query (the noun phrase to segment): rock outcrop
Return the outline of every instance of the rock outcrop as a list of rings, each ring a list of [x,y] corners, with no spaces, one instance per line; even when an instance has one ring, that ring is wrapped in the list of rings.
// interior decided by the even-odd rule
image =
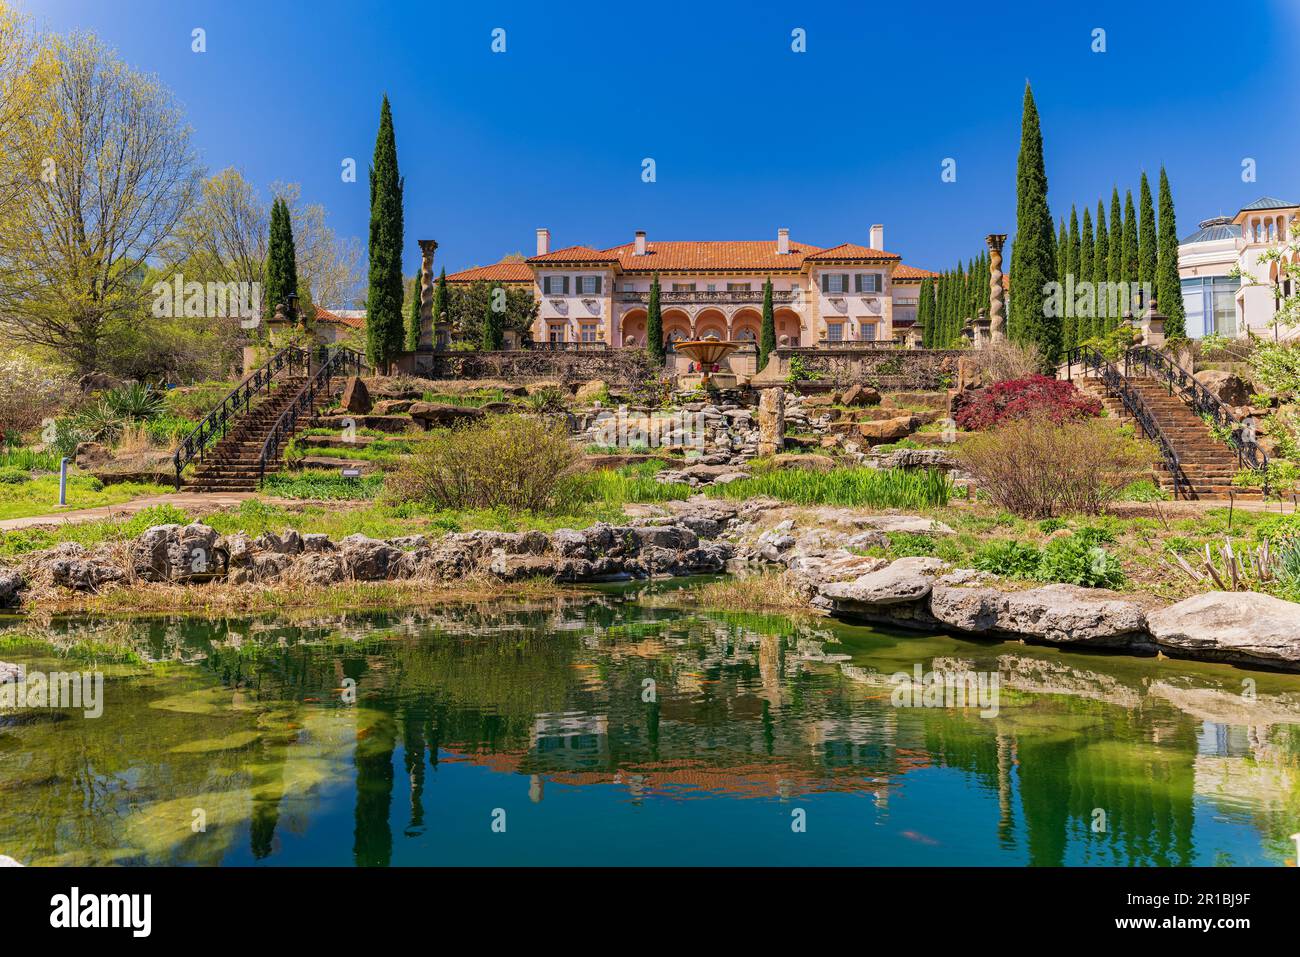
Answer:
[[[1203,659],[1236,661],[1269,666],[1300,667],[1300,605],[1257,592],[1212,592],[1195,596],[1148,615],[1148,628],[1155,642],[1170,654]]]

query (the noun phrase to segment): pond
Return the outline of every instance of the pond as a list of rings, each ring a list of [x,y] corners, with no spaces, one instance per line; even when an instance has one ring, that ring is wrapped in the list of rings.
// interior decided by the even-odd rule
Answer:
[[[46,631],[62,647],[128,634],[146,654],[137,662],[100,663],[26,644],[0,629],[0,657],[38,672],[99,669],[104,675],[102,714],[66,707],[0,709],[0,852],[28,864],[357,865],[1279,865],[1295,859],[1300,819],[1300,676],[885,631],[827,621],[714,611],[667,604],[662,590],[610,589],[566,599],[417,611],[235,620],[149,619],[115,623],[57,622]],[[996,701],[900,700],[893,674],[982,674]]]

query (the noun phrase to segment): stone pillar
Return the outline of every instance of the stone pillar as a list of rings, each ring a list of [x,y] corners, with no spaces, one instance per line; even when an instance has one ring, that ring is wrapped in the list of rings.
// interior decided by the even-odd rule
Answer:
[[[1148,306],[1134,324],[1140,335],[1140,344],[1149,346],[1155,349],[1163,349],[1165,342],[1164,326],[1167,318],[1157,310],[1157,300],[1153,297]]]
[[[419,346],[420,350],[432,350],[435,338],[437,321],[442,317],[433,317],[434,284],[433,267],[434,256],[439,243],[435,240],[418,240],[421,252],[420,293],[420,306],[421,328]]]
[[[760,393],[758,412],[759,437],[758,454],[762,456],[773,455],[783,450],[785,421],[784,412],[785,398],[783,389],[778,387],[764,390]]]
[[[1007,337],[1005,290],[1003,283],[1002,262],[1002,251],[1006,238],[1006,234],[989,234],[986,238],[990,256],[990,294],[989,335],[991,340],[996,341]]]

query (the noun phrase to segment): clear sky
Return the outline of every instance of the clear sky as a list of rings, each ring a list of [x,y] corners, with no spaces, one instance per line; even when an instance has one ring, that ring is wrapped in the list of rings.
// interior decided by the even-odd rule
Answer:
[[[941,270],[979,252],[987,232],[1014,232],[1015,170],[1023,86],[1030,79],[1042,115],[1052,209],[1057,218],[1074,202],[1092,205],[1115,184],[1136,189],[1139,172],[1169,168],[1182,236],[1204,217],[1232,212],[1261,195],[1300,198],[1300,0],[1076,2],[1017,0],[1001,3],[638,2],[443,3],[436,0],[17,0],[49,29],[97,32],[134,66],[159,75],[185,107],[208,168],[238,167],[264,191],[273,180],[302,183],[305,200],[324,203],[338,233],[365,238],[368,213],[367,175],[383,92],[392,100],[405,199],[407,273],[418,268],[418,238],[439,240],[438,264],[454,270],[533,250],[536,227],[550,227],[555,248],[581,242],[600,247],[631,241],[637,228],[653,239],[774,239],[779,226],[809,244],[867,243],[870,224],[885,223],[886,247],[914,265]],[[357,159],[357,183],[341,182],[341,162]],[[191,52],[191,30],[206,30],[207,53]],[[505,29],[506,52],[492,53],[492,30]],[[655,159],[657,181],[642,182],[642,160]],[[791,51],[794,29],[806,30],[806,53]],[[956,182],[941,181],[944,159],[956,160]],[[1257,182],[1241,181],[1245,158],[1255,160]],[[1105,53],[1091,52],[1095,28],[1105,29]]]

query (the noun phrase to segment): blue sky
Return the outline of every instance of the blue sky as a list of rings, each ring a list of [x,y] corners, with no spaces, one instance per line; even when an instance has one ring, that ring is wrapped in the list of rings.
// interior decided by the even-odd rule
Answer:
[[[205,163],[212,171],[235,165],[263,190],[274,180],[302,183],[305,200],[326,204],[335,230],[364,239],[368,214],[366,177],[383,92],[392,100],[405,193],[408,274],[418,268],[417,238],[439,240],[438,263],[451,270],[493,262],[509,251],[532,253],[536,227],[551,228],[554,248],[578,242],[604,247],[628,241],[639,227],[653,239],[764,239],[786,225],[795,239],[819,245],[867,241],[871,223],[886,224],[886,246],[917,266],[940,269],[979,252],[987,232],[1014,232],[1015,172],[1023,84],[1030,79],[1042,115],[1053,213],[1136,184],[1141,170],[1169,169],[1183,236],[1204,217],[1231,212],[1261,195],[1300,197],[1300,69],[1294,43],[1300,32],[1300,0],[1141,2],[867,3],[484,3],[246,0],[17,0],[49,29],[97,32],[135,67],[157,74],[184,104]],[[339,164],[348,156],[358,160],[358,182],[342,183]],[[207,53],[190,52],[193,28],[206,29]],[[506,30],[506,53],[491,52],[492,29]],[[943,159],[956,159],[957,182],[941,182]],[[1090,50],[1093,28],[1106,30],[1106,53]],[[657,182],[641,182],[642,159],[656,161]],[[807,53],[791,51],[793,29],[806,30]],[[1243,183],[1240,164],[1255,159],[1257,182]]]

